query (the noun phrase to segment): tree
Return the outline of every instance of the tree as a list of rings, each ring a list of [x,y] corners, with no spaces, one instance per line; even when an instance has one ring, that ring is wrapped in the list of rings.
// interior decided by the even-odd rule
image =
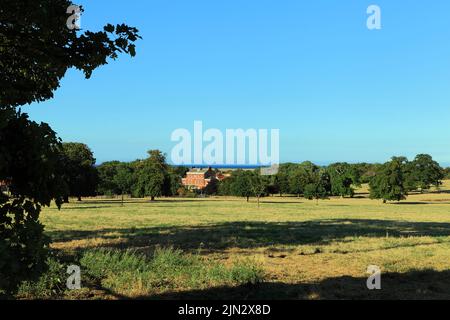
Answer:
[[[269,183],[269,177],[267,176],[262,176],[260,172],[260,170],[259,170],[252,172],[252,173],[250,177],[250,186],[253,194],[257,199],[257,203],[258,209],[260,206],[260,199],[261,197],[266,195],[267,194],[267,190]]]
[[[354,193],[353,185],[357,185],[359,181],[357,171],[351,166],[347,163],[336,163],[328,166],[327,170],[330,175],[331,183],[331,194],[334,195],[343,197],[348,196],[353,197]]]
[[[178,194],[178,190],[183,187],[182,186],[182,178],[189,169],[184,167],[178,167],[168,166],[168,170],[165,177],[165,183],[164,192],[163,192],[165,196],[173,196]]]
[[[418,154],[415,158],[410,164],[410,172],[409,174],[410,180],[414,181],[417,188],[420,188],[421,191],[430,189],[431,186],[439,187],[442,183],[442,180],[445,176],[444,171],[437,162],[433,160],[431,156],[427,154]]]
[[[448,167],[444,169],[444,176],[445,174],[444,178],[446,179],[450,179],[450,167]]]
[[[234,179],[232,175],[231,177],[225,179],[219,182],[218,187],[218,194],[222,196],[229,196],[233,195],[231,190]]]
[[[117,195],[121,193],[121,189],[118,185],[116,179],[119,170],[123,164],[118,161],[112,161],[108,162],[100,164],[102,165],[97,166],[98,178],[99,179],[97,193],[103,195]]]
[[[330,177],[327,171],[323,169],[317,170],[312,173],[311,178],[311,182],[305,186],[304,191],[304,197],[310,200],[316,199],[316,204],[318,204],[319,199],[326,199],[330,193],[331,187]]]
[[[402,168],[403,174],[403,185],[404,189],[408,192],[414,191],[418,189],[418,182],[414,166],[413,162],[406,161],[403,166]]]
[[[118,189],[121,196],[122,207],[123,206],[124,200],[124,194],[131,194],[133,187],[135,183],[133,171],[132,167],[130,166],[126,163],[120,163],[120,164],[117,169],[116,173],[113,179],[114,184],[116,185]]]
[[[59,206],[61,202],[61,192],[66,188],[62,180],[60,142],[55,133],[47,124],[30,121],[27,116],[14,108],[29,103],[50,99],[68,69],[74,67],[84,72],[86,77],[90,77],[94,69],[107,63],[109,59],[116,59],[121,51],[134,56],[135,50],[134,42],[139,38],[137,29],[122,25],[108,25],[100,32],[69,30],[66,25],[67,16],[62,15],[72,3],[67,0],[2,0],[0,12],[0,180],[7,182],[11,194],[0,193],[0,286],[11,292],[21,280],[29,278],[37,274],[45,268],[47,240],[43,233],[43,228],[39,221],[39,214],[42,206],[48,206],[53,198]]]
[[[235,171],[234,171],[231,178],[232,180],[230,188],[231,194],[235,196],[241,197],[245,197],[248,203],[250,196],[254,195],[253,194],[253,193],[251,181],[252,177],[251,178],[252,173],[249,171],[245,171],[240,169]]]
[[[66,188],[59,171],[61,162],[60,153],[60,142],[55,133],[47,124],[30,121],[26,114],[12,111],[7,117],[5,112],[0,113],[0,180],[7,182],[9,193],[0,192],[0,289],[10,292],[15,290],[20,281],[36,279],[45,268],[46,257],[50,240],[43,232],[43,226],[39,221],[39,215],[41,207],[49,205],[54,199],[59,209],[62,202],[62,191]]]
[[[274,184],[274,188],[279,191],[280,197],[284,194],[289,193],[290,186],[289,185],[289,177],[291,169],[294,164],[284,164],[280,165],[279,170],[275,177]]]
[[[315,168],[299,165],[296,169],[292,170],[289,176],[289,193],[296,194],[299,198],[304,192],[305,188],[308,184],[312,183],[312,175],[314,174]]]
[[[211,180],[203,190],[204,194],[207,195],[214,195],[218,193],[220,183],[218,179],[214,178],[211,179]]]
[[[70,191],[65,196],[65,202],[68,202],[68,196],[74,196],[78,198],[78,201],[81,201],[81,197],[86,196],[91,196],[95,195],[98,183],[98,175],[97,170],[95,167],[95,159],[92,152],[87,145],[80,143],[62,143],[62,156],[64,160],[64,178]]]
[[[386,163],[380,167],[375,176],[370,183],[370,197],[373,199],[382,199],[385,204],[388,201],[400,201],[406,199],[407,191],[404,186],[404,167],[406,163],[406,158],[402,157],[393,157],[391,161]]]
[[[158,150],[148,150],[149,157],[145,160],[141,161],[138,166],[137,173],[137,180],[135,188],[135,194],[139,197],[151,196],[151,201],[154,201],[156,197],[159,197],[163,195],[164,187],[166,182],[167,174],[167,167],[165,155]]]
[[[350,165],[356,173],[358,180],[359,184],[365,183],[369,183],[375,176],[377,171],[381,166],[381,164],[380,164],[359,163]]]
[[[107,64],[108,58],[116,59],[121,52],[135,56],[135,46],[134,42],[140,38],[137,29],[122,24],[114,26],[108,23],[100,32],[86,31],[82,33],[67,28],[67,20],[69,16],[64,14],[72,3],[68,0],[2,0],[0,11],[0,106],[10,106],[15,107],[36,101],[44,101],[53,97],[53,93],[59,86],[60,81],[68,69],[73,67],[84,72],[86,78],[90,78],[94,70],[100,66]]]

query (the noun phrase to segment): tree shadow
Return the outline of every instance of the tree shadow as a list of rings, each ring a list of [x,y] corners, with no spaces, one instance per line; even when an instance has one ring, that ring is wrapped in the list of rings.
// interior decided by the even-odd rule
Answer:
[[[394,238],[412,236],[450,236],[450,223],[436,222],[413,222],[389,220],[354,219],[328,219],[299,222],[273,222],[251,221],[230,222],[215,224],[188,226],[169,226],[141,228],[105,229],[89,231],[85,230],[76,230],[54,231],[47,232],[51,237],[53,241],[60,242],[93,238],[99,238],[108,240],[121,239],[110,244],[103,242],[102,246],[106,247],[127,248],[139,248],[159,246],[171,246],[185,250],[195,250],[201,247],[206,253],[231,248],[249,249],[279,245],[303,245],[308,244],[325,245],[333,241],[341,240],[347,237],[370,237],[379,238],[388,236]]]
[[[416,202],[410,201],[405,201],[403,202],[394,202],[389,204],[394,205],[426,205],[433,204],[429,202],[417,201]]]
[[[261,200],[260,204],[279,204],[281,205],[286,204],[290,204],[294,205],[297,204],[301,204],[305,202],[301,201],[269,201],[262,199]],[[253,200],[252,202],[254,202]]]
[[[98,209],[109,208],[113,208],[117,206],[107,205],[99,205],[97,206],[76,206],[64,207],[64,210],[72,210],[89,209]],[[117,205],[120,206],[120,204]],[[87,211],[86,214],[88,214]]]
[[[418,270],[405,273],[381,273],[381,290],[369,290],[366,284],[368,275],[360,277],[342,276],[323,280],[316,283],[306,283],[290,284],[278,282],[268,282],[255,285],[245,285],[234,287],[220,287],[198,290],[165,293],[138,297],[138,299],[177,300],[294,300],[312,299],[333,300],[402,300],[411,299],[415,300],[428,299],[450,299],[450,270],[441,271],[429,270]]]
[[[184,200],[175,199],[177,200],[169,199],[154,199],[156,200],[152,201],[149,199],[135,199],[137,200],[124,199],[124,204],[137,204],[156,203],[161,202],[165,203],[169,202],[171,203],[188,202],[192,202],[199,199],[195,199],[189,200],[188,199]],[[81,202],[75,201],[69,202],[69,205],[76,204],[95,205],[114,204],[121,205],[122,202],[121,199],[109,199],[107,200],[85,200],[79,201]],[[86,208],[82,206],[81,206],[81,208]],[[70,208],[70,205],[69,207],[66,208]],[[209,200],[204,200],[207,201]]]

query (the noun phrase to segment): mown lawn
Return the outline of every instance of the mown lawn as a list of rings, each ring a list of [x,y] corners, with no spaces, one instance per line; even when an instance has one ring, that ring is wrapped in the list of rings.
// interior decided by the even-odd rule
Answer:
[[[316,202],[294,197],[269,197],[264,199],[258,209],[255,200],[248,202],[239,198],[166,199],[150,202],[146,199],[127,199],[122,207],[119,199],[87,199],[80,202],[73,201],[59,211],[54,207],[43,210],[42,218],[47,233],[53,240],[52,249],[66,257],[81,257],[81,268],[91,275],[97,270],[102,270],[94,280],[84,281],[82,291],[64,293],[64,298],[139,298],[162,299],[196,298],[281,299],[414,299],[433,298],[450,299],[450,190],[448,181],[440,192],[412,195],[401,203],[384,204],[380,201],[368,199],[363,189],[354,199],[333,199]],[[368,265],[378,265],[382,271],[382,290],[370,291],[366,287]],[[129,255],[141,262],[128,264]]]

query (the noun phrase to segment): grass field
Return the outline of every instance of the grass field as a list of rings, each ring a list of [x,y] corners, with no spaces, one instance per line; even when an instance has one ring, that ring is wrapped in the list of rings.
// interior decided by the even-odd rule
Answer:
[[[402,203],[384,204],[380,201],[368,199],[363,189],[352,199],[333,198],[316,202],[294,197],[270,197],[263,199],[259,210],[254,200],[248,203],[240,198],[168,199],[150,202],[146,199],[127,199],[123,207],[118,199],[88,199],[81,202],[72,201],[59,212],[55,207],[43,210],[42,218],[47,233],[53,240],[52,248],[68,260],[76,256],[89,280],[83,279],[83,289],[64,293],[64,298],[105,299],[124,298],[174,299],[194,298],[283,299],[414,299],[433,298],[450,299],[450,190],[448,180],[440,192],[411,195]],[[371,290],[366,287],[368,265],[378,265],[382,271],[382,290]]]

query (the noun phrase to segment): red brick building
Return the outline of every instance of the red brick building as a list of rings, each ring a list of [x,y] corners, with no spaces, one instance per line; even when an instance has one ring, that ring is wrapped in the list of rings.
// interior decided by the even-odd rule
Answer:
[[[221,181],[225,179],[227,175],[220,172],[216,172],[210,168],[208,169],[193,169],[186,173],[186,177],[182,179],[182,184],[187,188],[193,190],[199,190],[203,189],[213,180],[217,180]]]
[[[182,184],[189,189],[202,189],[206,187],[211,181],[215,176],[215,175],[214,171],[210,169],[206,170],[198,169],[193,169],[186,173],[186,177],[182,179]]]

